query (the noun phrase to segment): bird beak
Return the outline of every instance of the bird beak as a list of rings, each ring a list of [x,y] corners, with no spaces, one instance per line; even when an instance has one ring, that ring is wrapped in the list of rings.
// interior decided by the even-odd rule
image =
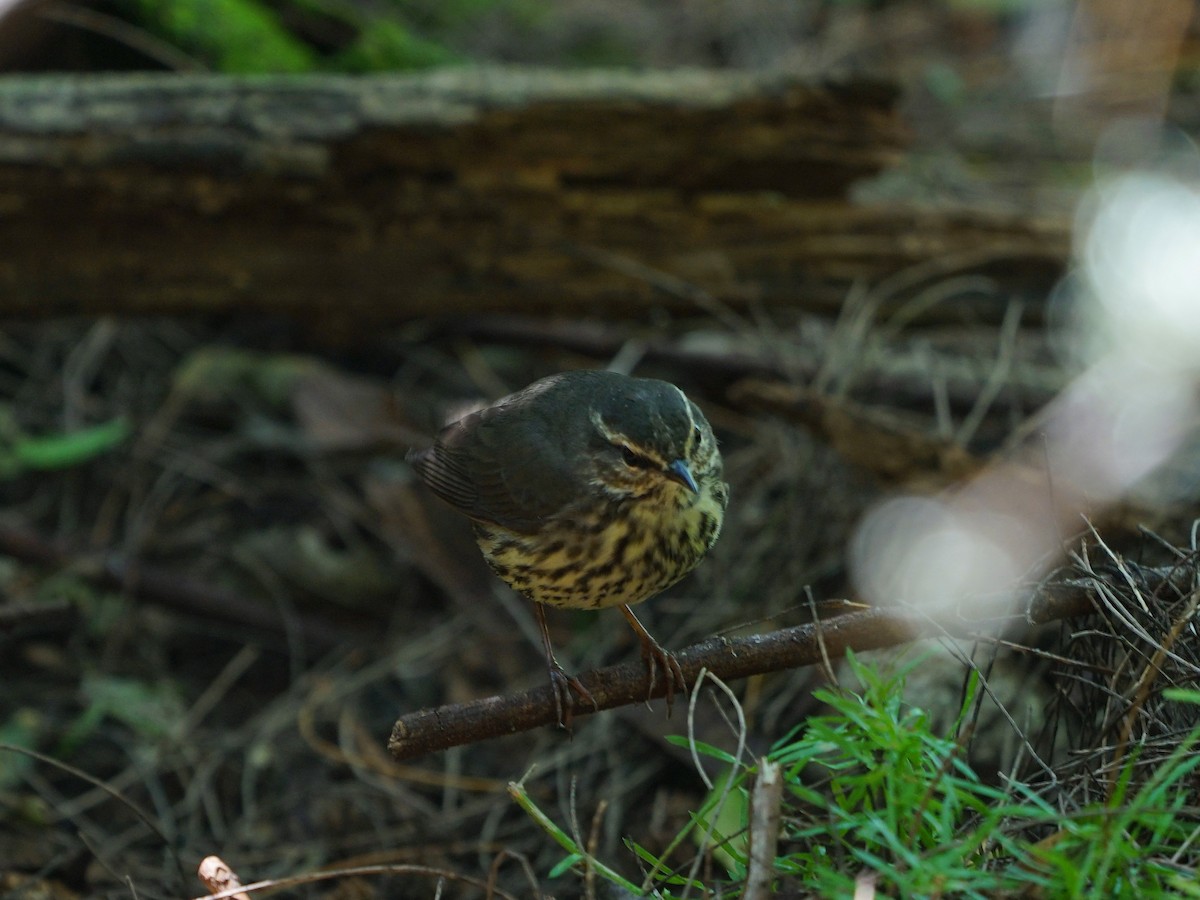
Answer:
[[[686,462],[680,458],[667,465],[668,476],[682,484],[694,493],[699,493],[699,489],[689,468]]]

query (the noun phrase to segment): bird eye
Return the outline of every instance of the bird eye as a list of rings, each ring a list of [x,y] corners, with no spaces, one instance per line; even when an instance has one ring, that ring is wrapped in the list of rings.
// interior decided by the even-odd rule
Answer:
[[[703,435],[702,436],[702,431],[699,425],[694,425],[692,437],[693,439],[693,446],[697,447],[701,444]]]
[[[620,445],[621,452],[623,461],[630,467],[645,468],[653,467],[654,463],[645,457],[640,455],[628,445]]]

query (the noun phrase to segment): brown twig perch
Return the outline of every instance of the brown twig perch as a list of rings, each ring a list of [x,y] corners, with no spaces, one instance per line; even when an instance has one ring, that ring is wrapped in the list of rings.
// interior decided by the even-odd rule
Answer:
[[[970,620],[906,608],[881,608],[838,616],[831,619],[757,635],[729,639],[712,638],[676,653],[687,683],[694,683],[702,668],[724,681],[813,664],[828,656],[839,656],[847,649],[866,650],[895,645],[923,637],[951,634],[962,636],[978,632],[982,625],[1012,619],[1012,609],[984,609],[979,617]],[[512,695],[487,697],[464,704],[453,704],[404,715],[395,723],[387,748],[399,760],[554,723],[557,715],[549,684]],[[666,685],[661,679],[648,691],[646,669],[640,662],[631,662],[579,674],[579,679],[595,699],[598,711],[664,696]],[[1091,611],[1089,592],[1081,584],[1061,583],[1043,589],[1025,611],[1026,619],[1036,624]],[[576,715],[593,712],[590,706],[578,705]]]

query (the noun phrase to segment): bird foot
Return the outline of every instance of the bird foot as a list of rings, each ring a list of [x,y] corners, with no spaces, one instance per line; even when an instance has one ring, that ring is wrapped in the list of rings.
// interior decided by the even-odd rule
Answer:
[[[622,605],[621,611],[639,638],[641,645],[642,656],[648,669],[649,679],[647,702],[652,699],[657,677],[657,672],[661,668],[665,676],[667,711],[669,717],[671,713],[676,688],[687,695],[688,686],[681,667],[675,656],[664,649],[649,633],[641,623],[628,605]]]
[[[680,665],[675,655],[666,650],[651,638],[642,641],[642,655],[649,673],[648,702],[653,694],[659,669],[664,673],[665,678],[667,714],[671,716],[675,693],[677,689],[686,696],[689,688]]]
[[[556,661],[552,661],[548,669],[554,700],[556,716],[560,727],[571,734],[576,698],[591,705],[598,712],[598,705],[594,697],[578,678],[567,674]]]

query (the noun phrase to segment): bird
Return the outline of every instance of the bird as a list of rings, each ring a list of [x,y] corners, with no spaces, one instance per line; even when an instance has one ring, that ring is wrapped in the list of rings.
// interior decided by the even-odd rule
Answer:
[[[666,589],[695,568],[719,537],[729,494],[716,437],[701,410],[674,383],[602,370],[577,370],[551,375],[443,427],[430,448],[409,452],[409,463],[434,494],[472,520],[477,543],[496,576],[532,602],[544,647],[559,725],[569,730],[575,696],[595,706],[591,692],[557,662],[549,636],[544,607],[591,609],[619,607],[638,637],[652,692],[659,667],[663,670],[669,714],[676,688],[688,689],[680,665],[646,630],[631,608]]]

